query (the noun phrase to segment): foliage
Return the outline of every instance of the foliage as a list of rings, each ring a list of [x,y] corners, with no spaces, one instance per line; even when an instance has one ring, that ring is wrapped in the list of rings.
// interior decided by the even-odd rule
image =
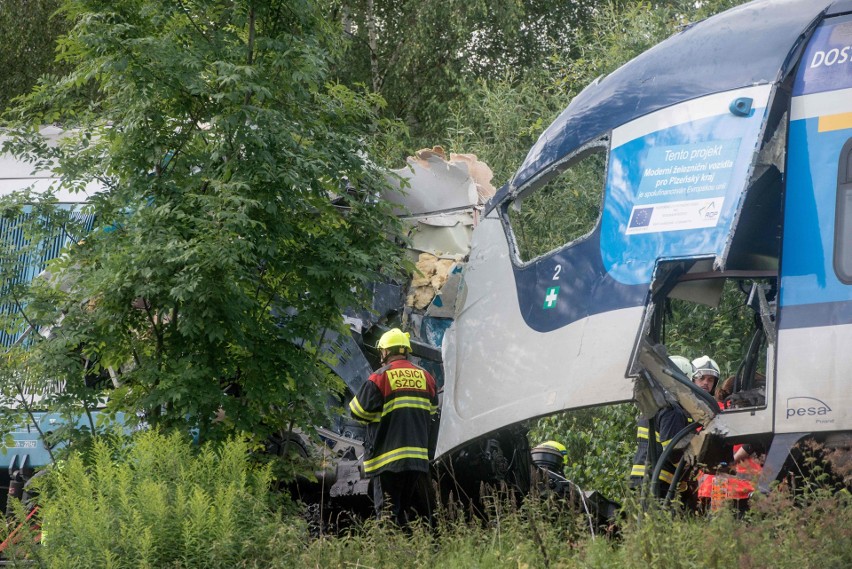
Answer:
[[[480,80],[472,84],[466,95],[450,104],[451,115],[447,138],[447,146],[451,151],[472,153],[488,164],[494,173],[494,183],[502,184],[509,179],[547,124],[552,121],[568,102],[549,75],[529,73],[524,81],[518,80],[513,73],[491,81]]]
[[[37,479],[45,543],[40,548],[23,539],[6,554],[13,563],[28,563],[51,569],[69,567],[392,567],[396,566],[469,568],[482,567],[623,567],[650,566],[668,568],[741,567],[795,569],[802,567],[844,568],[852,564],[852,503],[847,492],[835,493],[813,483],[795,494],[781,487],[768,496],[754,495],[750,512],[741,520],[725,509],[704,517],[655,508],[643,512],[630,500],[617,521],[618,535],[591,534],[584,514],[549,497],[533,496],[520,503],[498,492],[488,498],[482,519],[454,518],[447,509],[439,512],[436,531],[417,525],[407,534],[385,522],[368,521],[343,535],[310,539],[304,522],[278,512],[269,498],[270,469],[252,466],[249,444],[235,439],[196,448],[184,437],[149,431],[136,433],[131,440],[101,437],[90,451],[73,455]]]
[[[591,536],[580,513],[561,512],[551,501],[531,501],[518,508],[510,502],[495,500],[484,523],[466,523],[456,520],[441,519],[434,546],[425,531],[415,530],[411,537],[380,525],[368,524],[364,530],[338,538],[323,538],[296,549],[282,566],[361,567],[397,567],[401,558],[407,566],[461,568],[494,567],[627,568],[650,566],[668,569],[743,567],[759,568],[847,567],[852,559],[852,552],[847,543],[852,531],[852,505],[847,497],[833,496],[822,491],[814,492],[797,506],[788,494],[779,491],[766,498],[758,497],[751,513],[743,520],[737,520],[731,512],[721,511],[710,517],[687,516],[666,510],[639,511],[628,507],[619,521],[620,530],[615,540],[600,535]]]
[[[679,300],[672,300],[666,327],[665,343],[670,354],[687,356],[690,360],[706,354],[713,358],[718,364],[723,378],[735,374],[749,344],[749,339],[755,328],[754,320],[755,314],[753,310],[746,306],[748,283],[744,282],[742,290],[739,281],[730,281],[725,283],[718,308]]]
[[[602,148],[598,151],[582,158],[529,196],[516,199],[509,205],[508,216],[518,247],[520,258],[527,261],[561,247],[585,236],[595,228],[601,213],[606,175],[606,155]]]
[[[196,427],[203,440],[242,431],[258,437],[320,422],[328,394],[340,385],[320,360],[318,347],[327,331],[341,328],[341,309],[364,303],[367,283],[402,269],[401,250],[389,239],[399,228],[389,206],[375,196],[387,184],[384,173],[366,157],[395,127],[375,116],[382,99],[329,82],[329,70],[341,39],[312,2],[226,2],[219,0],[184,2],[68,0],[62,9],[75,26],[60,43],[61,58],[72,70],[59,80],[42,82],[9,117],[15,136],[5,146],[41,166],[54,163],[64,191],[79,191],[89,184],[102,189],[89,198],[89,212],[96,214],[96,228],[52,266],[53,285],[38,280],[32,288],[4,287],[2,302],[16,302],[23,312],[5,315],[7,329],[20,329],[22,317],[42,331],[51,328],[51,341],[37,341],[15,357],[15,369],[23,369],[42,386],[61,380],[73,389],[85,383],[87,374],[117,370],[119,387],[109,394],[110,411],[126,410],[131,421],[138,410],[149,424],[186,429]],[[5,217],[35,206],[34,213],[56,206],[54,195],[11,197],[1,204]],[[46,145],[37,126],[58,121],[66,130],[59,146]],[[80,403],[59,395],[41,402],[67,409]]]
[[[3,45],[0,51],[0,68],[3,72],[0,76],[0,110],[4,109],[16,96],[25,94],[35,85],[39,77],[46,74],[55,74],[63,71],[63,66],[55,62],[55,47],[57,38],[67,30],[69,23],[57,12],[62,0],[0,0],[0,35],[3,39]]]
[[[101,438],[86,455],[74,454],[38,479],[40,514],[43,532],[43,547],[34,551],[42,567],[165,567],[198,568],[233,567],[248,560],[257,564],[270,561],[275,554],[270,547],[284,527],[281,517],[270,504],[271,470],[252,466],[247,442],[235,439],[194,449],[188,439],[176,434],[166,436],[155,431],[139,432],[130,441],[121,437]]]
[[[366,84],[386,99],[390,116],[402,118],[411,129],[415,146],[431,146],[443,138],[450,116],[450,105],[469,96],[477,80],[494,80],[513,72],[521,85],[524,77],[547,68],[548,59],[554,52],[573,53],[579,48],[578,33],[595,13],[597,3],[589,0],[566,2],[547,0],[520,0],[512,2],[485,2],[481,0],[452,0],[441,2],[398,2],[383,0],[334,0],[330,8],[335,17],[340,19],[349,38],[347,54],[336,73],[345,84]]]
[[[491,166],[498,184],[507,181],[521,162],[528,150],[544,130],[581,90],[597,78],[607,74],[677,31],[686,22],[702,18],[739,1],[718,0],[704,3],[698,8],[688,2],[611,2],[598,5],[576,29],[574,42],[554,46],[545,56],[546,66],[519,70],[511,68],[507,70],[496,69],[493,73],[470,82],[465,92],[448,104],[451,118],[448,145],[453,151],[474,153]]]
[[[568,463],[565,469],[565,476],[585,490],[597,490],[609,498],[621,502],[626,496],[626,483],[632,457],[636,449],[636,409],[631,403],[595,409],[588,409],[562,413],[538,420],[530,433],[530,439],[533,446],[547,440],[557,440],[568,448]]]

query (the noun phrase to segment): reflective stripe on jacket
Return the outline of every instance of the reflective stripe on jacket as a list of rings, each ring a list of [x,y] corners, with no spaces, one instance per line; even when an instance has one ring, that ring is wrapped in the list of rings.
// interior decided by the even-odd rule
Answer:
[[[436,385],[433,377],[425,370],[406,360],[396,360],[372,374],[349,403],[350,412],[353,418],[368,424],[365,444],[364,471],[367,476],[375,476],[383,472],[419,471],[428,472],[429,468],[428,444],[431,425],[431,416],[437,413],[438,403]]]
[[[657,430],[654,434],[654,443],[656,444],[657,456],[660,456],[663,451],[670,443],[672,438],[690,421],[683,410],[678,407],[668,407],[658,412],[655,418]],[[649,468],[653,469],[654,465],[647,466],[649,437],[650,432],[648,419],[640,418],[637,424],[637,450],[635,454],[630,475],[630,486],[636,488],[640,486],[645,475]],[[673,479],[676,466],[672,461],[668,461],[663,465],[658,479],[666,486],[670,485]]]

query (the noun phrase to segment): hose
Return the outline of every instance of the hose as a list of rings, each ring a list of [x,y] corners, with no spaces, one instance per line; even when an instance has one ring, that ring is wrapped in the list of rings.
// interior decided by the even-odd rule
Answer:
[[[701,427],[700,423],[695,422],[689,424],[678,432],[671,440],[657,460],[652,476],[651,487],[651,495],[655,497],[659,497],[659,479],[663,466],[668,460],[678,443],[682,439],[687,435]],[[675,481],[673,479],[673,487]],[[651,436],[649,432],[649,437]]]

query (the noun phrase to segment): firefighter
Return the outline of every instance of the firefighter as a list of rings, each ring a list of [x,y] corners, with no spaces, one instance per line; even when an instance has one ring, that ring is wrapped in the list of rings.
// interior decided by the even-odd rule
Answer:
[[[405,528],[415,515],[425,518],[431,525],[433,504],[428,445],[432,418],[437,413],[438,403],[435,379],[426,371],[407,360],[411,350],[409,334],[395,328],[382,335],[377,345],[383,366],[369,377],[349,404],[351,415],[357,420],[367,423],[364,463],[364,474],[372,480],[374,504],[377,516],[381,516],[388,500],[390,510],[397,524]]]
[[[567,448],[560,442],[553,440],[548,440],[531,449],[531,453],[533,462],[536,466],[560,475],[564,476],[564,468],[568,465]]]
[[[713,395],[720,376],[719,367],[713,359],[706,355],[695,359],[691,362],[694,370],[691,376],[692,381],[699,387]]]
[[[678,405],[672,404],[656,413],[655,418],[656,433],[650,433],[648,418],[640,417],[637,423],[637,448],[634,458],[630,476],[629,484],[631,488],[637,489],[641,487],[646,474],[650,475],[654,465],[647,465],[649,438],[653,434],[658,457],[672,437],[687,424],[688,419],[685,412]],[[676,468],[673,463],[669,462],[663,466],[659,476],[661,493],[665,494],[672,480]],[[692,378],[694,367],[688,358],[681,356],[671,356],[670,359],[685,376]]]

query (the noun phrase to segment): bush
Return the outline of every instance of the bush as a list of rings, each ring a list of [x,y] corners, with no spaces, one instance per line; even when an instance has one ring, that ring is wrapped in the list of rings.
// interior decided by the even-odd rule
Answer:
[[[43,566],[53,568],[76,567],[197,568],[268,566],[273,556],[279,556],[283,542],[291,543],[304,532],[304,526],[289,519],[286,523],[270,501],[272,477],[269,469],[254,466],[247,442],[233,439],[218,445],[209,444],[197,449],[185,436],[149,431],[138,433],[130,439],[116,437],[97,440],[88,454],[73,456],[46,474],[38,483],[45,544],[37,553]]]

